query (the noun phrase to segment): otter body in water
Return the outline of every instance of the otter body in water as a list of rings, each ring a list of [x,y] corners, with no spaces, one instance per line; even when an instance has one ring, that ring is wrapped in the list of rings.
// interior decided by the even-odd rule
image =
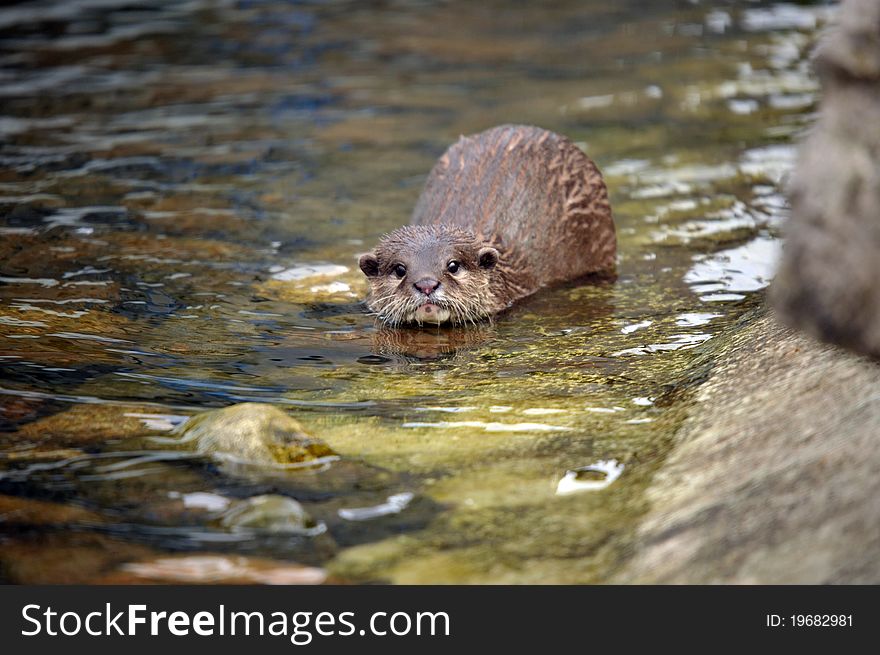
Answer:
[[[408,225],[400,228],[383,237],[374,252],[362,255],[358,264],[372,285],[368,306],[381,320],[390,325],[440,323],[465,324],[488,318],[543,287],[593,273],[610,274],[615,269],[616,237],[606,187],[597,166],[567,138],[537,127],[505,125],[460,140],[446,151],[431,172]]]

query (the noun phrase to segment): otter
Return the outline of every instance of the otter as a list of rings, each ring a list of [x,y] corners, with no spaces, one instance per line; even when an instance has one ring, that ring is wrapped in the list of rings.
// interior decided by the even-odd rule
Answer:
[[[596,165],[567,138],[536,126],[502,125],[468,137],[462,137],[442,155],[430,173],[409,224],[383,236],[374,251],[360,256],[359,266],[370,282],[371,290],[366,306],[384,323],[391,326],[437,324],[465,325],[488,319],[541,288],[593,274],[613,275],[616,261],[616,235],[606,186]]]

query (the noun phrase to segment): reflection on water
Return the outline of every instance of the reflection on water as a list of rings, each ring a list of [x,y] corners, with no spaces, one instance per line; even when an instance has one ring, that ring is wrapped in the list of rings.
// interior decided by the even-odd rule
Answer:
[[[567,471],[557,485],[556,494],[563,495],[603,489],[616,481],[622,472],[624,467],[615,460],[605,461],[604,460],[573,470]]]
[[[630,551],[629,535],[644,507],[643,493],[685,408],[675,391],[698,354],[752,305],[771,276],[779,228],[787,209],[781,189],[794,157],[791,141],[810,120],[817,88],[806,61],[817,30],[832,14],[826,4],[563,2],[541,7],[503,2],[289,4],[285,2],[117,1],[19,4],[0,9],[0,570],[6,581],[324,580],[323,567],[348,580],[508,582],[602,581]],[[567,134],[589,152],[606,174],[619,231],[619,278],[614,284],[577,283],[537,294],[478,330],[390,330],[377,327],[359,302],[366,288],[355,261],[381,234],[406,222],[433,160],[458,136],[504,122],[532,123]],[[283,406],[343,457],[325,470],[236,476],[162,438],[198,411],[251,400]],[[216,517],[232,504],[266,494],[296,499],[326,531],[289,540],[226,528]],[[598,488],[583,470],[584,462],[613,463]],[[593,486],[588,494],[558,492],[565,484]]]

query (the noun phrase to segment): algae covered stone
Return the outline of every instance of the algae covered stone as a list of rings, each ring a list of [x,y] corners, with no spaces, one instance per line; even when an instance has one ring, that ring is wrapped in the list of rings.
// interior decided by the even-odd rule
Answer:
[[[181,427],[184,443],[192,443],[198,453],[243,463],[263,465],[292,464],[306,463],[336,454],[325,443],[308,435],[300,423],[278,408],[268,404],[252,403],[243,403],[197,415]]]

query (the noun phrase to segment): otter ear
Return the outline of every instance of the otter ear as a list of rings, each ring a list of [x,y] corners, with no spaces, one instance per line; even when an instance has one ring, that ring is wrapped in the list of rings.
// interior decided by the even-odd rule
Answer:
[[[486,269],[494,268],[498,261],[499,257],[499,253],[494,247],[482,247],[478,252],[478,262],[480,267]]]
[[[378,260],[374,253],[365,253],[359,259],[359,266],[363,273],[368,277],[374,277],[378,275],[379,271],[379,265]]]

